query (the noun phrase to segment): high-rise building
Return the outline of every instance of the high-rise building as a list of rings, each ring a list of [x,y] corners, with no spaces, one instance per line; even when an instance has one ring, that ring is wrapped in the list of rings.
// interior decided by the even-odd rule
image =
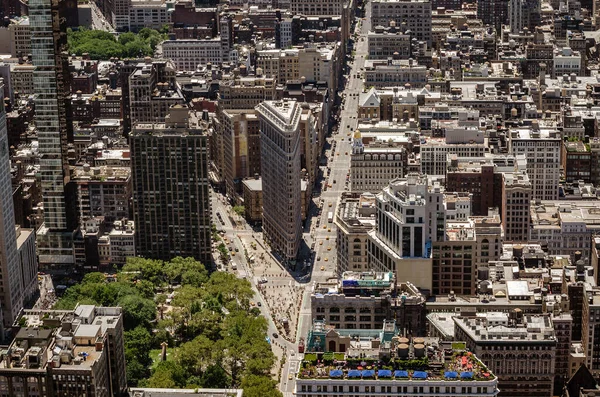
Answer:
[[[183,96],[175,79],[176,69],[172,61],[158,60],[154,61],[146,60],[142,63],[138,63],[128,79],[129,91],[129,111],[132,124],[137,122],[141,123],[164,122],[165,117],[168,113],[171,106],[178,104],[184,104]],[[129,67],[124,68],[129,71]]]
[[[547,315],[524,315],[521,309],[517,308],[508,314],[502,313],[482,313],[476,317],[454,317],[455,328],[454,332],[455,340],[465,341],[467,348],[481,359],[499,378],[499,387],[502,391],[501,395],[510,397],[533,396],[552,397],[555,369],[557,340],[551,317]]]
[[[446,204],[444,198],[444,189],[437,180],[430,186],[427,176],[413,173],[409,173],[406,178],[398,179],[390,182],[389,186],[376,196],[377,205],[376,224],[375,229],[370,231],[368,246],[369,266],[376,271],[391,271],[395,273],[397,279],[409,281],[418,287],[431,290],[432,286],[432,261],[431,257],[432,243],[438,241],[444,241],[446,224]]]
[[[208,265],[211,261],[211,209],[208,173],[208,157],[206,127],[203,120],[198,120],[194,114],[185,107],[177,105],[171,108],[163,123],[142,123],[134,124],[130,137],[132,162],[134,219],[136,228],[135,243],[137,255],[156,259],[169,260],[177,256],[192,257]]]
[[[34,254],[24,256],[21,252],[24,242],[34,240],[31,231],[26,235],[21,235],[21,230],[16,228],[11,180],[10,161],[6,120],[6,115],[3,102],[0,102],[0,299],[2,312],[1,317],[4,323],[0,323],[0,330],[5,326],[10,326],[24,305],[25,301],[31,297],[37,287],[36,277],[37,273],[37,259]],[[0,92],[3,87],[0,83]],[[0,332],[0,336],[4,334]]]
[[[36,95],[35,100],[35,121],[39,146],[41,183],[44,212],[44,223],[38,230],[38,252],[41,267],[63,267],[74,264],[73,243],[73,234],[77,227],[76,186],[70,180],[70,170],[67,157],[67,141],[72,138],[72,122],[69,102],[70,88],[65,18],[61,17],[67,5],[63,1],[33,0],[29,5],[29,10],[32,35],[31,39],[33,64],[35,68],[33,77]]]
[[[559,131],[551,129],[541,129],[538,123],[534,123],[530,129],[516,129],[510,131],[509,149],[513,155],[525,154],[527,161],[527,173],[531,182],[532,192],[532,198],[544,200],[558,200],[559,183],[561,174],[560,170],[561,166],[561,137]]]
[[[541,2],[537,0],[510,0],[508,3],[508,7],[509,21],[511,33],[517,34],[523,31],[523,28],[534,29],[541,21]]]
[[[291,11],[293,15],[320,16],[340,16],[342,13],[342,8],[346,1],[342,0],[327,0],[318,2],[314,2],[309,0],[296,0],[291,2]]]
[[[406,148],[400,144],[394,144],[391,139],[386,141],[378,140],[371,141],[366,145],[364,145],[360,131],[356,130],[353,141],[350,168],[352,188],[352,192],[368,192],[377,193],[387,186],[391,180],[403,177],[406,171],[408,158]]]
[[[500,0],[477,0],[477,18],[482,20],[485,25],[491,25],[496,28],[496,31],[501,31],[502,26],[507,24],[508,20],[508,1]]]
[[[582,332],[581,332],[583,348],[585,349],[586,357],[586,364],[588,368],[596,377],[600,376],[600,355],[597,347],[600,345],[600,291],[594,289],[589,296],[584,296],[582,308]]]
[[[414,337],[412,331],[409,335],[398,327],[395,320],[384,321],[381,328],[369,329],[343,328],[333,327],[323,321],[315,321],[306,338],[306,351],[320,356],[326,352],[337,355],[341,359],[331,366],[328,360],[317,366],[317,360],[312,361],[306,360],[301,363],[293,395],[300,397],[315,397],[325,395],[364,397],[381,396],[429,396],[452,395],[486,397],[499,396],[498,377],[493,373],[471,352],[467,352],[462,345],[441,341],[437,338]],[[377,367],[355,365],[355,358],[358,365],[377,361],[384,364]],[[412,366],[413,360],[422,360],[423,364],[414,371]],[[359,310],[352,307],[345,307],[354,313],[366,307],[360,304]],[[360,345],[356,343],[356,335],[360,335]]]
[[[386,27],[390,26],[390,22],[394,21],[396,26],[401,26],[406,23],[406,27],[417,40],[427,42],[428,46],[432,44],[432,6],[430,0],[375,0],[372,2],[371,27],[381,26]]]
[[[368,254],[367,250],[368,242],[368,232],[375,227],[376,204],[375,195],[371,193],[367,193],[343,192],[340,200],[336,206],[336,211],[335,224],[337,228],[336,248],[337,254],[337,270],[339,275],[347,271],[361,272],[368,270]]]
[[[219,17],[219,32],[222,46],[221,51],[223,62],[230,62],[230,53],[233,46],[234,39],[233,22],[233,18],[229,15],[223,12]]]
[[[261,161],[263,196],[263,225],[264,235],[274,251],[281,253],[286,260],[294,260],[298,252],[302,235],[301,212],[301,150],[300,121],[302,110],[299,104],[294,100],[282,100],[280,101],[265,101],[256,108],[258,113],[261,137]]]
[[[501,215],[502,223],[505,233],[505,240],[511,242],[527,241],[528,235],[531,222],[530,212],[530,205],[532,198],[532,185],[526,172],[520,173],[516,172],[514,173],[504,173],[502,184],[502,202]]]
[[[222,133],[223,143],[223,170],[226,189],[226,193],[230,198],[234,199],[242,193],[242,180],[260,173],[260,135],[258,118],[254,109],[243,110],[233,109],[223,109],[219,114],[218,131]]]

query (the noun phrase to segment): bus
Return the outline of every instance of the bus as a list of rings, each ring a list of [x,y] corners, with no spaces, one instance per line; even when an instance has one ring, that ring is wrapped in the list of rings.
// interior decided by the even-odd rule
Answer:
[[[333,213],[334,212],[330,211],[328,213],[328,223],[334,222],[333,221]]]

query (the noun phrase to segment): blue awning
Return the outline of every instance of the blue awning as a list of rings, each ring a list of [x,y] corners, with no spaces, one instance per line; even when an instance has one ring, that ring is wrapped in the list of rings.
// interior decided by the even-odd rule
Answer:
[[[357,378],[361,377],[361,371],[357,370],[349,370],[347,376],[350,378]]]
[[[468,379],[473,378],[473,373],[471,372],[462,372],[461,374],[461,378],[463,378]]]
[[[451,371],[446,371],[444,375],[446,379],[447,378],[448,378],[452,379],[457,378],[458,375],[457,372]]]
[[[343,376],[343,371],[341,370],[331,370],[329,374],[331,378],[332,377],[339,377]]]
[[[338,378],[343,376],[343,371],[341,370],[330,370],[329,376],[334,378]]]
[[[408,372],[403,370],[396,370],[394,373],[394,377],[399,378],[408,378]]]
[[[363,370],[362,373],[363,378],[366,377],[374,377],[375,375],[375,371],[373,370]]]
[[[428,375],[427,372],[421,371],[415,371],[412,377],[418,379],[427,379]]]
[[[391,370],[378,370],[377,374],[379,378],[380,377],[391,377],[392,375],[392,374]]]

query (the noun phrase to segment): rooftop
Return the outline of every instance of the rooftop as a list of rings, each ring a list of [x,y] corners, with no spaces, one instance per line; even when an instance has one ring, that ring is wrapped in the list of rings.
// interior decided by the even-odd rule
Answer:
[[[298,374],[298,380],[309,379],[381,380],[409,381],[424,380],[448,380],[490,381],[496,378],[485,365],[470,352],[466,352],[464,343],[449,343],[441,342],[436,338],[406,338],[398,334],[394,323],[385,323],[383,331],[371,330],[339,330],[323,328],[319,334],[324,340],[335,341],[347,344],[346,352],[328,352],[306,353]],[[321,327],[322,323],[314,326]]]
[[[19,330],[7,349],[0,351],[0,368],[5,368],[28,370],[44,370],[51,365],[58,373],[62,369],[70,369],[85,370],[91,368],[103,354],[104,344],[96,342],[102,342],[105,334],[109,328],[114,328],[120,323],[121,313],[121,308],[106,308],[89,305],[79,305],[74,311],[64,310],[24,310],[22,315],[15,323]]]
[[[485,341],[501,342],[516,343],[520,341],[527,341],[528,344],[537,342],[554,344],[556,341],[554,330],[550,316],[546,315],[524,315],[517,308],[514,312],[509,314],[505,313],[496,313],[492,316],[488,316],[486,312],[481,315],[474,318],[470,317],[455,317],[454,320],[457,328],[461,328],[465,332],[474,340],[478,343]]]
[[[243,389],[208,389],[204,388],[186,389],[153,388],[132,388],[128,391],[131,397],[175,397],[179,396],[186,397],[243,397]]]

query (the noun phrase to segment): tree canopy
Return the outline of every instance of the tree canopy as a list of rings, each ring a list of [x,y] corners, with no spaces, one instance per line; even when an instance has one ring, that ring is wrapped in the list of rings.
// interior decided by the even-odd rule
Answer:
[[[154,55],[154,51],[159,43],[166,39],[166,35],[150,28],[144,28],[137,34],[130,32],[119,34],[118,39],[111,33],[98,30],[92,30],[81,28],[76,31],[68,29],[68,35],[69,53],[79,55],[88,53],[91,59],[102,60],[106,60],[112,57],[125,58],[130,57],[134,58]]]
[[[178,258],[167,262],[138,258],[129,258],[128,262],[116,276],[116,281],[109,282],[103,273],[89,273],[83,278],[82,282],[68,289],[63,297],[56,303],[56,309],[72,309],[79,303],[122,307],[125,332],[125,349],[128,382],[133,386],[185,388],[217,388],[240,387],[250,396],[281,396],[270,374],[275,358],[266,339],[267,331],[267,320],[259,314],[250,311],[250,301],[254,294],[249,282],[229,273],[217,272],[210,274],[202,264],[192,258]],[[162,343],[167,343],[167,361],[161,361],[156,358]]]

